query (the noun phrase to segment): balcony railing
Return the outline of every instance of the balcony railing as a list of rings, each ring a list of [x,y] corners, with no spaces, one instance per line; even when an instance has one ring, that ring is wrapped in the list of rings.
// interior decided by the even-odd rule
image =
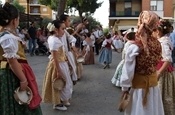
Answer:
[[[36,0],[31,0],[30,3],[32,5],[39,5],[39,2]]]
[[[111,11],[110,14],[109,18],[110,17],[138,17],[140,13],[140,11],[116,11],[118,12]]]

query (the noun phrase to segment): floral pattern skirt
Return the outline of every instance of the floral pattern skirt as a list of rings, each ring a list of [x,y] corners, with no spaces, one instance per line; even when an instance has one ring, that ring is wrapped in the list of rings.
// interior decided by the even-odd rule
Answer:
[[[4,68],[2,69],[1,67],[0,72],[0,111],[1,115],[42,115],[42,110],[41,112],[40,105],[38,108],[34,109],[29,109],[28,105],[19,105],[15,99],[14,96],[14,90],[20,86],[20,82],[19,80],[10,69]]]
[[[162,74],[159,80],[159,86],[161,91],[163,104],[165,113],[165,115],[174,115],[175,113],[175,78],[174,74],[175,76],[174,72],[166,72],[162,73]]]
[[[111,80],[112,84],[113,84],[118,87],[120,87],[120,80],[122,73],[122,69],[124,64],[124,60],[122,60],[118,65],[114,74],[113,78]]]

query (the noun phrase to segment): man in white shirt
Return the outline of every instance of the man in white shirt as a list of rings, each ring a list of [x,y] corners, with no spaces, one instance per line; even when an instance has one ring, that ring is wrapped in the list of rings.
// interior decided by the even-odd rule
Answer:
[[[95,45],[95,50],[97,56],[99,53],[99,51],[101,47],[103,39],[104,34],[103,33],[102,27],[97,25],[95,32],[93,32],[93,33],[95,37],[95,42],[96,40]]]

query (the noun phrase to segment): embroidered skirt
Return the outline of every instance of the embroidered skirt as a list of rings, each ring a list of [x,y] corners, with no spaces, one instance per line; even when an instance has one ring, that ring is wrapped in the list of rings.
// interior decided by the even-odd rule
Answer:
[[[1,115],[42,115],[42,112],[39,105],[36,109],[34,109],[30,110],[28,105],[19,105],[14,98],[14,90],[18,87],[20,86],[20,82],[19,80],[10,69],[4,68],[2,69],[1,67],[0,72],[0,111]]]
[[[174,74],[175,76],[174,72],[163,72],[161,76],[158,83],[159,83],[159,86],[161,91],[163,104],[165,113],[165,115],[174,115],[175,113],[175,78]]]
[[[124,60],[122,60],[118,65],[114,74],[113,78],[111,80],[112,84],[116,85],[116,86],[120,87],[120,80],[122,73],[122,69],[124,64]]]

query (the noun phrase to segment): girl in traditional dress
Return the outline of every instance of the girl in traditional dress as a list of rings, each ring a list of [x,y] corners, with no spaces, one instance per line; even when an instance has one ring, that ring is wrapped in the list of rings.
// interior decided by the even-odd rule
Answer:
[[[24,49],[21,38],[19,38],[18,34],[17,36],[16,29],[19,23],[19,13],[17,9],[12,5],[7,2],[2,6],[0,8],[0,24],[1,28],[0,33],[0,65],[1,63],[0,70],[0,114],[3,115],[42,115],[42,113],[40,107],[41,98],[38,92],[38,89],[35,77],[33,72],[29,65],[28,65],[24,50]],[[27,86],[32,90],[33,96],[32,100],[30,101],[29,105],[21,105],[15,100],[14,96],[14,92],[19,86],[21,91],[22,90],[26,90]]]
[[[124,44],[123,37],[119,35],[117,31],[115,31],[115,35],[112,37],[113,41],[113,43],[115,46],[117,50],[117,52],[120,52],[118,53],[122,52],[123,46],[124,48]]]
[[[43,83],[43,91],[42,89],[43,102],[50,103],[54,104],[53,105],[53,109],[62,110],[67,110],[67,107],[64,106],[70,106],[70,102],[69,101],[72,95],[72,81],[70,75],[70,73],[66,56],[64,47],[64,43],[61,41],[61,37],[64,35],[65,23],[59,20],[55,20],[51,23],[49,23],[47,27],[51,34],[48,39],[49,49],[51,53],[50,58],[48,65],[46,69],[45,76]],[[53,82],[55,78],[62,79],[64,79],[66,83],[64,88],[60,91],[54,89],[53,85],[52,81]]]
[[[160,90],[158,86],[156,67],[157,64],[161,57],[161,46],[159,42],[156,38],[151,36],[152,33],[154,29],[158,27],[158,22],[159,20],[158,15],[153,12],[149,11],[144,11],[140,13],[138,21],[138,30],[136,33],[136,44],[131,44],[128,48],[126,53],[125,54],[125,61],[123,66],[120,84],[122,88],[122,95],[130,95],[130,100],[125,111],[125,115],[164,115],[164,111],[163,106]]]
[[[99,59],[99,63],[101,63],[105,65],[103,68],[105,69],[106,67],[110,68],[110,65],[109,65],[112,61],[112,51],[111,44],[113,46],[116,51],[115,45],[114,47],[113,42],[113,41],[110,34],[109,33],[106,37],[106,39],[104,40],[102,44],[102,48],[100,52]]]
[[[135,43],[135,32],[129,32],[129,34],[128,32],[126,37],[127,41],[124,47],[122,54],[122,59],[120,63],[118,65],[115,72],[113,77],[111,81],[112,83],[113,84],[117,86],[118,87],[120,87],[120,79],[122,72],[123,65],[125,61],[124,62],[125,58],[125,53],[126,53],[128,48],[131,44]]]
[[[83,64],[78,62],[77,59],[80,57],[82,57],[81,53],[83,52],[78,52],[80,51],[76,48],[72,47],[71,50],[75,58],[76,70],[77,76],[77,80],[80,80],[82,78],[83,72]],[[67,31],[71,36],[74,32],[74,30],[72,28],[68,28]],[[73,44],[72,44],[73,46],[75,45]]]
[[[76,68],[77,69],[76,65],[75,58],[78,56],[78,52],[75,46],[76,40],[76,38],[71,35],[66,31],[68,30],[65,30],[65,32],[62,38],[62,40],[64,44],[66,55],[68,59],[70,66],[70,70],[72,75],[71,76],[73,82],[75,85],[78,77],[77,76]],[[63,21],[67,29],[68,28],[70,27],[70,19],[69,15],[63,14],[62,14],[59,19],[61,20],[59,21]],[[76,57],[73,55],[73,50],[75,53],[76,55],[77,53]]]
[[[86,36],[84,37],[86,37],[84,41],[83,42],[83,47],[84,45],[83,51],[83,55],[85,59],[84,58],[84,63],[83,64],[87,65],[94,64],[94,58],[93,45],[94,45],[93,42],[94,44],[93,39],[90,38],[91,34],[90,33],[86,33]]]
[[[171,62],[172,64],[172,59],[171,55],[172,55],[173,46],[170,39],[167,34],[170,33],[171,29],[170,31],[171,23],[167,20],[160,20],[158,28],[154,30],[153,35],[158,38],[159,42],[161,43],[162,49],[162,58],[161,60],[157,66],[157,72],[159,80],[159,86],[161,91],[163,103],[164,107],[165,115],[174,115],[175,113],[175,77],[173,73],[173,68]]]

